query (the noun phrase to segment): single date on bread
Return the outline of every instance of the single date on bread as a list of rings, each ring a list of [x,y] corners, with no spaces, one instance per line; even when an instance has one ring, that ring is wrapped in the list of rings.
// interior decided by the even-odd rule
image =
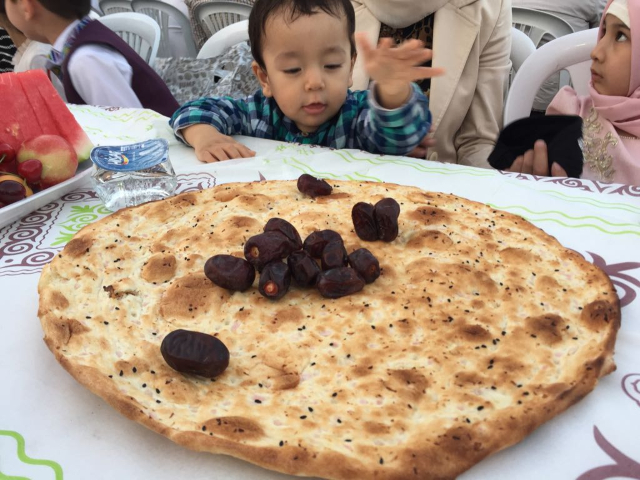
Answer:
[[[259,283],[259,290],[262,295],[273,300],[277,300],[281,298],[286,294],[290,287],[291,281],[291,274],[288,265],[280,261],[275,261],[266,265],[261,273]]]
[[[212,378],[222,374],[229,364],[229,351],[222,341],[213,336],[204,333],[180,329],[171,332],[163,339],[160,350],[163,357],[170,367],[180,372]]]
[[[234,291],[244,291],[251,287],[255,278],[255,269],[249,262],[244,259],[229,255],[215,255],[207,260],[204,266],[204,273],[212,282],[221,287]]]
[[[320,196],[330,195],[332,191],[332,187],[326,180],[317,178],[307,174],[302,174],[297,181],[297,187],[300,192],[313,198]]]

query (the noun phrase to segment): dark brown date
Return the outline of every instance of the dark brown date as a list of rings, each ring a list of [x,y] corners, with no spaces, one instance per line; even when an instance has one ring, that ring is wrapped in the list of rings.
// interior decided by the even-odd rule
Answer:
[[[380,266],[378,261],[370,251],[364,248],[361,248],[348,255],[349,262],[352,268],[364,279],[366,283],[373,283],[380,275]]]
[[[314,198],[318,196],[323,196],[330,195],[332,191],[332,187],[325,180],[316,178],[308,174],[303,174],[298,178],[297,187],[300,192]]]
[[[205,275],[215,284],[223,288],[235,291],[244,291],[251,287],[255,278],[255,269],[249,262],[244,259],[229,255],[222,254],[213,256],[206,261],[204,268]]]
[[[160,348],[163,358],[170,367],[180,372],[211,378],[220,375],[228,367],[230,355],[228,350],[222,341],[215,337],[204,333],[179,329],[169,333],[163,340]]]
[[[264,228],[264,232],[272,231],[276,231],[281,233],[287,237],[295,246],[297,251],[298,250],[302,249],[302,241],[300,236],[298,232],[294,226],[286,220],[279,218],[270,218]]]
[[[314,231],[305,239],[303,247],[313,258],[320,258],[325,247],[330,243],[343,243],[342,237],[336,232],[332,230],[323,230],[319,231]]]
[[[363,240],[368,241],[374,241],[378,240],[378,233],[374,213],[374,206],[369,203],[359,202],[352,207],[352,219],[356,234]]]
[[[377,227],[378,238],[386,242],[392,242],[398,235],[398,219],[400,212],[400,205],[392,198],[386,198],[377,202],[374,208],[375,219]]]
[[[318,290],[322,296],[329,298],[338,298],[358,292],[364,288],[365,282],[354,269],[347,267],[343,267],[325,271],[320,274],[317,286]]]
[[[287,257],[287,261],[291,274],[298,285],[305,288],[315,286],[319,274],[321,270],[317,263],[305,250],[294,252]]]
[[[244,254],[246,259],[260,272],[266,264],[286,258],[289,254],[295,250],[295,246],[286,236],[279,232],[275,231],[269,231],[249,238],[244,247]]]
[[[259,282],[259,292],[264,296],[273,300],[277,300],[286,294],[290,287],[291,281],[291,274],[287,265],[279,260],[266,265],[262,271]]]
[[[343,267],[348,265],[348,259],[347,252],[342,242],[335,242],[335,241],[327,244],[323,250],[321,256],[321,262],[322,270],[328,270],[336,268]]]

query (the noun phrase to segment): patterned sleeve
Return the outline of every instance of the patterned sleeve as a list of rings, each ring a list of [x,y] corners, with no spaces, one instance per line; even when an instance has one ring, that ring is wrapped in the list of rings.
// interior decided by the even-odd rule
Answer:
[[[371,152],[393,155],[404,155],[412,151],[427,134],[430,128],[432,119],[428,99],[416,84],[412,84],[413,91],[409,100],[402,106],[396,109],[390,110],[381,107],[375,99],[375,83],[370,87],[367,97],[367,106],[360,111],[356,126],[357,135],[361,149]]]
[[[229,97],[215,97],[203,98],[185,103],[173,115],[169,122],[177,138],[186,143],[181,130],[191,125],[198,124],[209,124],[225,135],[239,135],[260,136],[255,127],[261,123],[258,117],[264,114],[268,109],[268,105],[260,95],[252,95],[242,99],[233,99]]]

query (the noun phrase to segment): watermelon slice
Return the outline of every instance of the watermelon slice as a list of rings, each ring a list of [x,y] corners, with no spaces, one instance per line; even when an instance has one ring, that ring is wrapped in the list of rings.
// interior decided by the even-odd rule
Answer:
[[[0,142],[9,144],[16,152],[24,141],[42,134],[42,131],[39,124],[35,119],[31,108],[19,81],[18,74],[10,73],[0,74],[0,104],[2,108],[0,115]]]
[[[53,86],[43,70],[32,70],[21,73],[12,73],[0,74],[0,104],[4,108],[0,117],[0,142],[5,142],[11,145],[17,151],[23,142],[30,139],[43,134],[49,134],[58,135],[66,139],[73,147],[78,157],[78,161],[83,161],[87,159],[93,146],[89,138],[77,122]]]

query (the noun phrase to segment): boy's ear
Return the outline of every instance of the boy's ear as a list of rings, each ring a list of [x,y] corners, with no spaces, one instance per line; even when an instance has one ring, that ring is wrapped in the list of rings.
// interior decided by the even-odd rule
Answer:
[[[254,73],[260,84],[263,93],[265,97],[272,97],[272,93],[269,81],[268,75],[265,70],[262,69],[256,61],[252,61],[252,69]]]
[[[37,0],[19,0],[18,2],[23,12],[24,18],[25,20],[29,21],[33,18],[36,11],[36,6]],[[9,1],[15,1],[11,0]]]
[[[357,53],[352,54],[351,62],[349,76],[348,88],[351,88],[353,85],[353,76],[354,66],[357,59]]]

